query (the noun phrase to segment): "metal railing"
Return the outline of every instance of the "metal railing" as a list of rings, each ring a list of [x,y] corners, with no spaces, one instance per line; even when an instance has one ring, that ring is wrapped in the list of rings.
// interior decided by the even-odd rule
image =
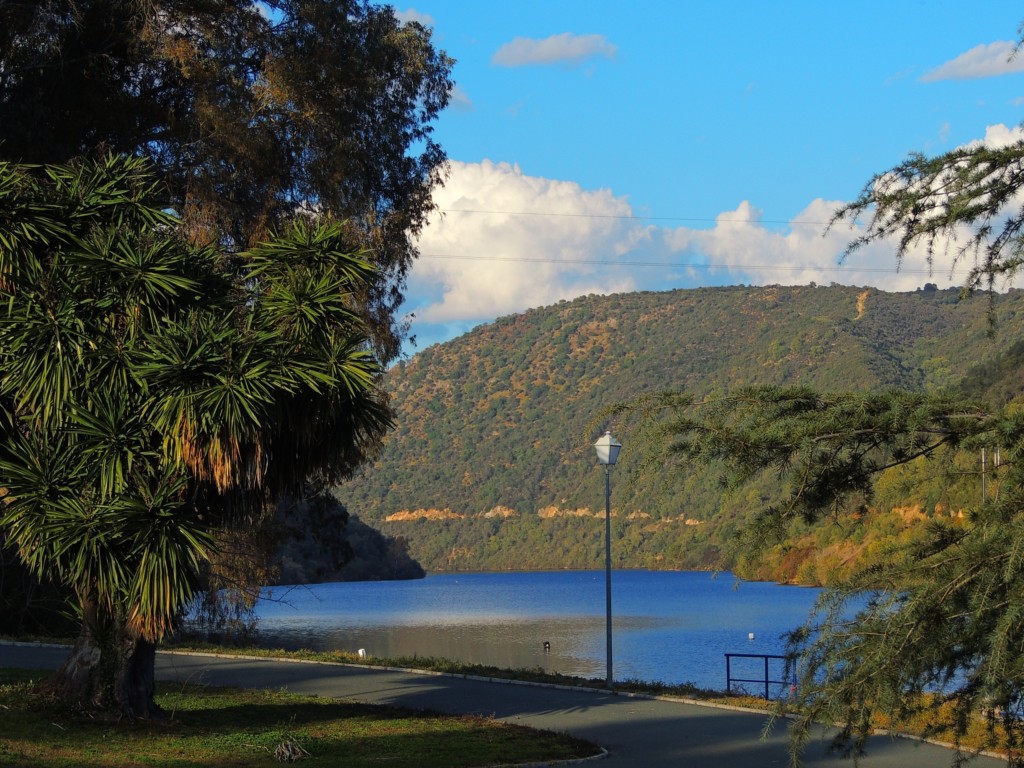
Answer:
[[[732,692],[732,683],[756,683],[764,686],[764,699],[770,699],[770,685],[787,685],[787,680],[774,680],[769,677],[769,663],[771,659],[785,661],[786,657],[781,655],[726,653],[727,692]],[[757,678],[749,678],[733,677],[732,670],[732,662],[733,658],[748,658],[763,659],[764,664],[763,668],[764,672],[763,677]]]

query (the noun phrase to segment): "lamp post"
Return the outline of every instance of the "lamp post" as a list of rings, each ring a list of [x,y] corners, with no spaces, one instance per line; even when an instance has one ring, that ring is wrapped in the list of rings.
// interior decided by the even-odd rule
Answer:
[[[605,518],[606,610],[606,686],[610,691],[613,687],[612,656],[612,615],[611,576],[610,495],[611,491],[610,480],[611,467],[616,464],[621,445],[608,431],[594,443],[599,463],[605,466],[605,488],[606,514]]]

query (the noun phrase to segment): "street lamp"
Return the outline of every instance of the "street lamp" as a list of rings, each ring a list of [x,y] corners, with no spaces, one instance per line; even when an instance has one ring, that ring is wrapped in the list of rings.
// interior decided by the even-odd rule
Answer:
[[[611,434],[608,430],[594,445],[599,463],[605,466],[605,488],[606,514],[605,518],[606,580],[606,686],[610,691],[613,686],[612,661],[612,616],[611,575],[610,494],[611,490],[610,481],[611,466],[615,465],[622,446]]]

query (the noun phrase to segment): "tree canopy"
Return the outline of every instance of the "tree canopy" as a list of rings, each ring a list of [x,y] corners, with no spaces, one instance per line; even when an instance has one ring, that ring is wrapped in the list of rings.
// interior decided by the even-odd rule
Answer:
[[[430,31],[416,22],[399,23],[391,6],[374,6],[362,0],[266,0],[258,4],[250,0],[48,0],[0,3],[0,159],[28,163],[60,163],[99,151],[149,157],[186,231],[197,244],[215,241],[235,251],[251,247],[279,230],[303,208],[329,214],[344,223],[349,241],[367,247],[376,269],[362,289],[362,304],[383,360],[396,356],[404,327],[395,317],[407,271],[415,255],[414,240],[432,207],[431,192],[443,176],[446,156],[432,136],[432,124],[449,99],[452,60],[432,45]]]
[[[215,246],[195,246],[180,236],[179,222],[162,207],[158,184],[142,159],[114,158],[38,168],[1,164],[0,169],[0,396],[3,406],[0,466],[5,491],[0,523],[26,563],[39,575],[57,578],[73,590],[84,612],[81,644],[90,653],[119,631],[132,648],[150,649],[172,627],[176,613],[196,592],[201,565],[211,554],[213,529],[226,523],[257,519],[269,500],[300,491],[311,478],[333,483],[357,466],[389,427],[390,417],[375,384],[381,367],[368,348],[368,332],[353,299],[374,268],[359,250],[348,245],[344,227],[328,220],[296,220],[284,234],[240,253],[242,269]],[[150,690],[137,700],[104,680],[102,689],[74,695],[94,700],[112,697],[127,710],[146,715]]]

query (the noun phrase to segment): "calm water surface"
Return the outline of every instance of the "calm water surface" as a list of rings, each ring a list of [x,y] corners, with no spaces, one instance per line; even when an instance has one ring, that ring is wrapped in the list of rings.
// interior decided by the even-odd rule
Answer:
[[[417,581],[338,583],[267,590],[257,607],[262,645],[278,647],[366,651],[371,657],[432,656],[513,668],[541,668],[554,672],[600,678],[605,676],[605,576],[603,571],[437,574]],[[784,652],[782,634],[804,623],[820,590],[757,582],[740,582],[728,573],[617,571],[613,573],[613,653],[615,678],[695,684],[716,689],[725,688],[725,653],[775,654]],[[763,672],[763,663],[733,661],[733,676],[754,677]],[[749,672],[736,664],[753,664]]]

